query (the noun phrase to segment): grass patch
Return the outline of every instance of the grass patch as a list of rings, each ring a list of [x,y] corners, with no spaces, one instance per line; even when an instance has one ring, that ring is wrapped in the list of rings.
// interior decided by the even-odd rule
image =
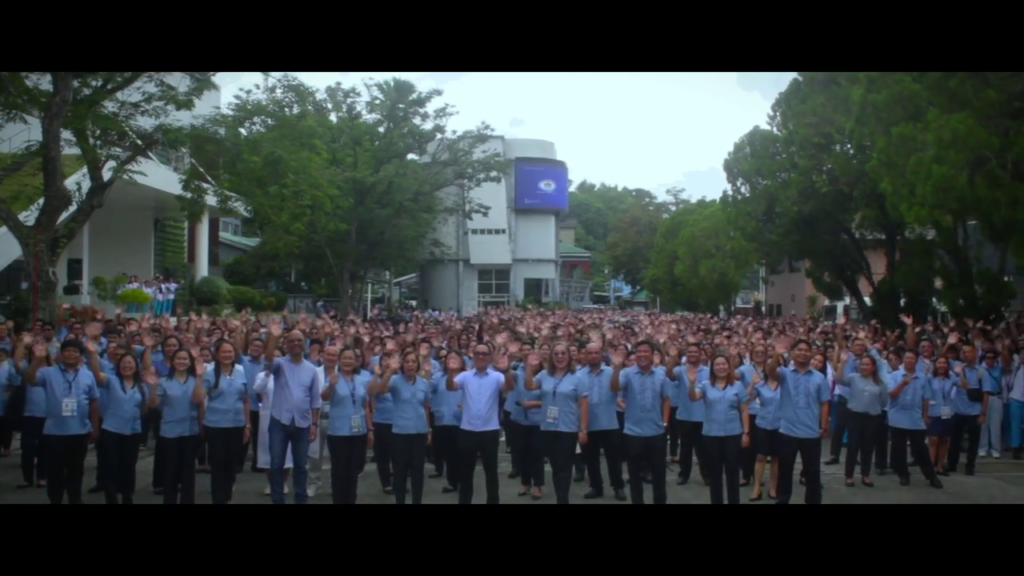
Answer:
[[[15,213],[19,214],[30,207],[42,197],[42,159],[35,159],[16,173],[9,176],[0,183],[0,194],[9,204]],[[80,154],[62,154],[63,164],[63,171],[65,179],[71,176],[86,165]],[[0,154],[0,168],[11,162],[13,155],[9,154]]]

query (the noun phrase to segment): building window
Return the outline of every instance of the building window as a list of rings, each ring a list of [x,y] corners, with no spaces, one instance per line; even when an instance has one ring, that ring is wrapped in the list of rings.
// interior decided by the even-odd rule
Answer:
[[[503,235],[507,233],[507,229],[478,229],[474,228],[467,231],[467,234],[474,235]]]
[[[84,268],[83,260],[79,258],[68,258],[66,262],[66,272],[67,284],[71,284],[77,282],[83,282]]]
[[[230,234],[238,236],[242,236],[241,226],[239,222],[234,221],[225,219],[220,219],[220,232],[223,233]]]
[[[788,267],[788,273],[796,273],[801,272],[801,262],[793,260],[792,258],[787,259]]]
[[[510,295],[510,271],[507,269],[501,270],[486,269],[478,271],[478,295],[485,296],[498,295],[505,296]]]

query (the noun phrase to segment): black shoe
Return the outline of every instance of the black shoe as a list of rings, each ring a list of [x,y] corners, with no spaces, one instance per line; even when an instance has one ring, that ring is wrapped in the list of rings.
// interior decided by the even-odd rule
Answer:
[[[88,494],[96,494],[104,492],[104,488],[98,485],[95,485],[87,490]]]
[[[444,494],[448,494],[453,493],[458,491],[457,487],[448,486],[444,486],[442,489],[442,493]]]
[[[515,479],[520,477],[520,472],[516,470],[512,470],[508,475],[508,479]]]
[[[942,470],[938,470],[937,469],[936,474],[940,476],[947,477],[950,475],[948,471]]]
[[[751,502],[758,502],[763,500],[763,495],[756,495],[758,496],[753,496],[749,497],[748,501]]]
[[[947,475],[950,473],[957,473],[958,469],[958,466],[950,466],[948,463],[945,468]]]
[[[627,498],[626,494],[624,490],[620,488],[614,490],[614,500],[621,502],[626,502]]]
[[[899,483],[902,486],[909,486],[911,482],[909,477],[900,478]]]
[[[678,477],[676,483],[677,486],[683,486],[689,483],[689,478],[682,477]]]
[[[433,479],[441,478],[444,475],[443,472],[434,472],[428,476],[428,478]]]
[[[573,477],[573,482],[576,483],[580,483],[585,481],[585,475],[583,474],[578,474]]]
[[[974,476],[975,474],[975,468],[972,466],[967,466],[966,468],[965,466],[964,474],[968,476]]]
[[[840,459],[837,457],[833,456],[823,464],[828,465],[836,465],[840,463]]]
[[[929,483],[929,484],[932,488],[939,489],[943,489],[943,485],[937,477],[932,479]]]
[[[583,497],[584,499],[589,500],[598,499],[603,498],[603,490],[593,488],[587,492]]]

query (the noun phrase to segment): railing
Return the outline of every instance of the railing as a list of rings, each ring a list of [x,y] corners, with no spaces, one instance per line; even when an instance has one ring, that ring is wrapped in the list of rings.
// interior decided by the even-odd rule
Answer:
[[[8,138],[0,142],[0,153],[11,154],[15,153],[26,147],[31,140],[31,126],[25,126],[24,128]],[[16,139],[24,134],[25,135],[23,139],[20,140],[20,144],[15,142]]]

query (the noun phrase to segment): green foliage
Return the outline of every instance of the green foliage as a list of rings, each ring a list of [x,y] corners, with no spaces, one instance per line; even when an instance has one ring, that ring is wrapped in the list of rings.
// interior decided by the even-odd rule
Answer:
[[[29,224],[22,222],[16,209],[18,200],[0,195],[0,221],[18,241],[24,254],[38,254],[39,258],[25,258],[30,272],[40,279],[32,290],[39,302],[41,313],[46,316],[55,315],[57,284],[54,270],[64,250],[104,201],[111,186],[120,178],[134,176],[137,163],[162,146],[175,148],[185,144],[177,117],[182,112],[191,110],[204,94],[216,88],[211,73],[105,72],[59,72],[37,73],[1,72],[0,77],[0,127],[7,124],[23,124],[28,117],[36,118],[44,128],[38,141],[32,142],[20,152],[36,156],[41,164],[39,188],[43,202],[36,218]],[[68,162],[84,164],[89,176],[70,188],[66,185],[65,148],[75,147],[81,158]],[[69,208],[76,208],[66,219],[62,217]]]
[[[262,293],[254,289],[244,286],[230,286],[228,289],[228,297],[235,310],[239,312],[247,308],[254,311],[259,311],[264,309],[264,297]]]
[[[287,306],[288,298],[287,293],[278,291],[267,292],[265,299],[271,299],[274,303],[266,309],[276,311],[282,310]]]
[[[720,305],[730,310],[744,279],[757,261],[756,249],[729,226],[729,215],[724,205],[716,201],[701,200],[681,207],[675,211],[659,226],[644,284],[652,295],[661,298],[662,308],[672,308],[694,312],[718,313]]]
[[[94,277],[90,282],[90,295],[98,299],[103,302],[112,303],[117,301],[118,295],[122,287],[128,282],[128,277],[124,275],[118,275],[108,278],[101,276]]]
[[[180,218],[160,219],[154,238],[155,246],[154,252],[155,256],[154,270],[158,273],[170,278],[179,278],[184,274],[187,264],[186,244],[187,240],[187,220]]]
[[[0,314],[7,320],[12,320],[23,330],[28,323],[32,313],[30,295],[27,290],[21,290],[16,293],[7,301],[0,305]]]
[[[664,220],[667,210],[666,205],[658,201],[653,194],[645,190],[629,190],[630,196],[624,211],[618,215],[612,223],[605,247],[605,261],[610,268],[629,285],[638,291],[644,284],[644,279],[651,260],[651,247],[654,243],[659,226]]]
[[[498,151],[480,152],[494,135],[487,125],[461,133],[446,127],[455,112],[449,106],[436,104],[440,90],[421,91],[408,81],[397,79],[367,82],[361,87],[331,86],[321,91],[285,74],[265,86],[244,90],[227,109],[192,136],[205,145],[203,165],[218,165],[212,176],[222,196],[227,189],[241,197],[261,238],[261,249],[267,261],[294,264],[311,285],[323,280],[336,287],[345,309],[354,281],[373,270],[412,266],[422,254],[439,248],[433,244],[423,246],[439,215],[446,212],[470,215],[489,209],[473,202],[467,193],[484,182],[498,182],[509,166]],[[191,173],[183,184],[190,190],[208,182],[202,174]],[[458,191],[451,200],[438,193],[446,189]]]
[[[246,254],[232,258],[225,263],[223,267],[223,274],[226,281],[233,286],[246,286],[251,287],[256,285],[260,279],[260,271],[257,263]]]
[[[195,282],[190,295],[197,305],[201,307],[216,306],[228,303],[229,301],[228,291],[229,287],[228,283],[222,278],[214,276],[206,276]]]
[[[149,303],[151,299],[150,295],[144,290],[140,288],[132,288],[123,290],[116,295],[116,303],[123,305],[131,305],[131,304],[143,306]]]
[[[42,168],[42,160],[37,153],[30,153],[31,159],[24,159],[27,163],[19,170],[0,180],[0,197],[6,201],[12,211],[19,214],[31,207],[34,203],[42,198],[43,183]],[[80,154],[62,154],[62,168],[65,179],[71,177],[86,164]],[[22,159],[20,154],[14,154],[0,153],[0,169]]]

